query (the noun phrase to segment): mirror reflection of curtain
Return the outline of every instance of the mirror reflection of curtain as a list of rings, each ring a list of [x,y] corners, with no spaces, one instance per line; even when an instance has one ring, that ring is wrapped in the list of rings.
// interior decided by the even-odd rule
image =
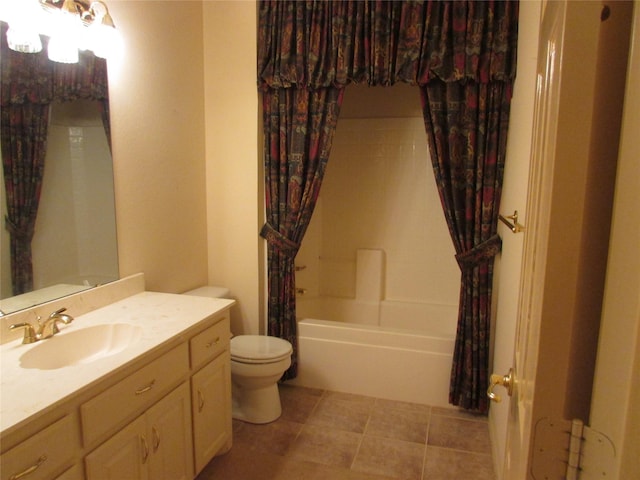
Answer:
[[[518,1],[372,1],[308,2],[261,0],[259,11],[258,56],[258,82],[265,98],[282,94],[280,90],[341,90],[351,83],[389,86],[401,81],[421,87],[426,130],[436,179],[462,274],[458,327],[450,389],[450,403],[483,413],[489,408],[485,393],[488,384],[489,326],[493,258],[500,249],[500,240],[496,235],[511,93],[516,70]],[[320,158],[328,157],[339,109],[327,101],[315,117],[306,113],[292,121],[293,108],[265,111],[265,152],[267,224],[261,233],[268,243],[269,286],[268,313],[269,331],[291,340],[296,335],[295,284],[292,273],[293,261],[317,196],[308,195],[319,191],[324,169],[316,169],[318,129],[324,130],[325,143]],[[294,345],[294,362],[284,378],[295,378],[297,352]],[[302,204],[308,214],[300,215]]]
[[[81,52],[79,64],[62,64],[48,60],[46,50],[35,54],[27,54],[9,50],[6,38],[7,24],[0,24],[0,104],[1,110],[0,127],[0,137],[7,206],[6,227],[10,232],[13,294],[18,295],[33,290],[33,275],[31,247],[45,165],[46,144],[49,108],[50,103],[84,99],[101,101],[102,115],[109,144],[110,138],[108,99],[108,85],[106,61],[86,52]]]
[[[9,231],[11,240],[10,245],[12,285],[14,295],[33,290],[33,274],[31,242],[33,237],[44,171],[44,163],[46,152],[47,129],[49,113],[49,105],[25,103],[21,105],[2,106],[2,155],[4,167],[5,186],[7,201],[7,216],[5,220],[5,227]]]

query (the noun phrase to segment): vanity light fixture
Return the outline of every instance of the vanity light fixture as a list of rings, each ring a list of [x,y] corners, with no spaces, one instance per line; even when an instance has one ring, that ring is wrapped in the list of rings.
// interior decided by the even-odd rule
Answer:
[[[91,50],[97,57],[108,58],[116,53],[120,43],[119,36],[107,6],[103,1],[71,0],[9,0],[5,5],[6,11],[3,16],[8,22],[7,41],[10,49],[24,53],[36,53],[42,50],[40,34],[49,36],[48,56],[52,61],[64,63],[78,63],[78,50]]]

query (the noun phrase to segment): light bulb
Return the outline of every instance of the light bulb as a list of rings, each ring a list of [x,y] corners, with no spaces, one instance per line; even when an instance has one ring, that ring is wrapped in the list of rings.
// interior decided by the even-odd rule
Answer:
[[[7,33],[7,42],[10,49],[16,51],[23,53],[39,53],[42,49],[42,44],[38,30],[38,20],[42,13],[42,10],[34,0],[24,0],[20,1],[16,1],[3,5],[6,11],[9,27]]]
[[[37,31],[33,31],[28,28],[23,28],[19,26],[10,25],[7,31],[7,40],[9,48],[12,50],[23,53],[39,53],[42,49],[42,43],[39,35]]]
[[[48,56],[50,60],[61,63],[78,63],[79,59],[78,48],[78,42],[81,40],[84,33],[81,19],[76,9],[74,0],[65,0],[61,10],[51,15],[51,22],[53,23],[52,32],[48,46]]]
[[[90,9],[94,16],[93,24],[89,28],[89,48],[93,51],[95,55],[101,58],[112,58],[120,53],[121,44],[121,40],[106,6],[103,2],[97,1],[92,3]]]
[[[60,63],[78,63],[79,57],[78,49],[73,40],[63,36],[52,36],[49,41],[48,48],[48,58],[53,61]]]

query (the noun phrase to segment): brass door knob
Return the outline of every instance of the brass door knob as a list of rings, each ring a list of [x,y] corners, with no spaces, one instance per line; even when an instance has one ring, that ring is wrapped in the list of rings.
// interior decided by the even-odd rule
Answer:
[[[496,385],[500,385],[506,388],[509,396],[511,396],[513,392],[514,376],[513,368],[510,368],[508,373],[504,376],[497,374],[492,374],[490,378],[490,384],[487,391],[487,396],[493,401],[497,403],[501,402],[501,397],[493,392]]]

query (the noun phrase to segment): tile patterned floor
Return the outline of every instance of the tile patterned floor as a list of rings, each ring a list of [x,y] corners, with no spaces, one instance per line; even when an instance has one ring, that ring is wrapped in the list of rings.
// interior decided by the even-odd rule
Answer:
[[[494,480],[489,436],[486,418],[472,415],[461,411],[307,388],[280,385],[283,414],[277,421],[266,425],[254,425],[233,420],[233,447],[230,452],[212,460],[198,476],[197,480],[467,480]]]

